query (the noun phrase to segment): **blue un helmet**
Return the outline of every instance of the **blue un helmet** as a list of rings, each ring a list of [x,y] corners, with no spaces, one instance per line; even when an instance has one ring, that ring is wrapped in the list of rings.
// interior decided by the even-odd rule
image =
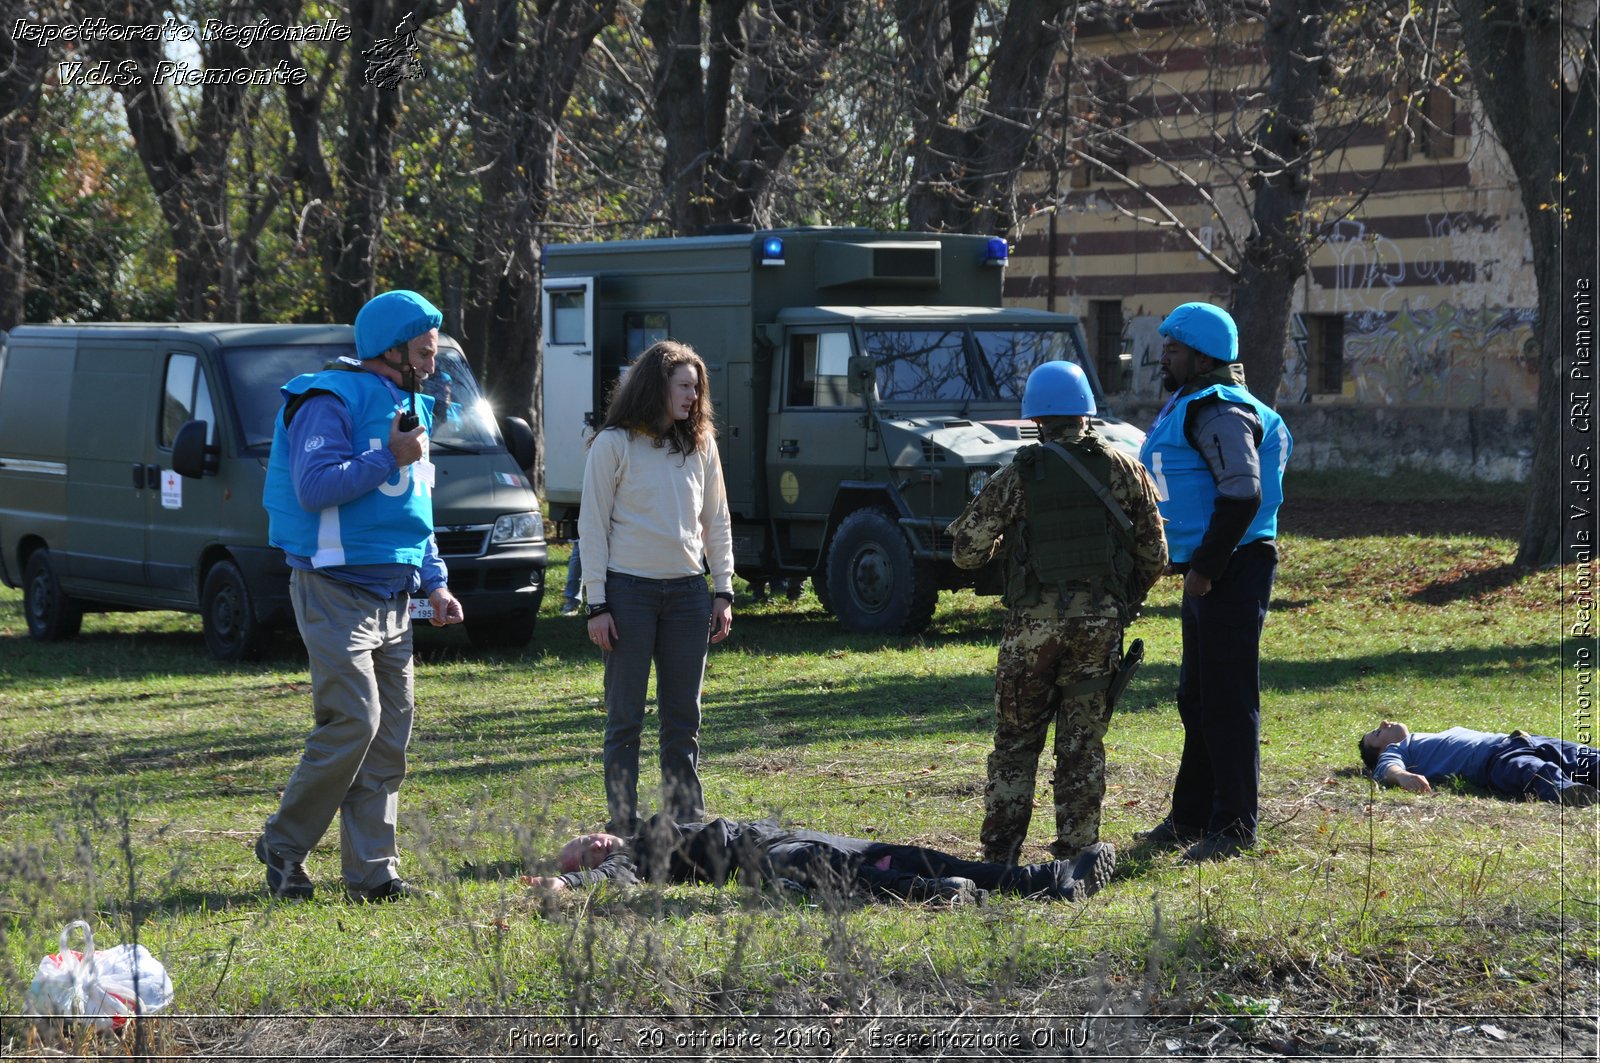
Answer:
[[[358,358],[364,360],[376,358],[386,351],[441,326],[442,314],[429,300],[414,291],[394,290],[376,296],[365,304],[357,314],[354,326]]]
[[[1204,302],[1191,302],[1180,305],[1171,312],[1159,326],[1158,331],[1162,336],[1169,337],[1207,356],[1222,362],[1231,363],[1238,361],[1238,336],[1236,324],[1228,311]]]
[[[1026,384],[1022,404],[1022,417],[1029,418],[1052,416],[1089,416],[1098,412],[1086,373],[1077,365],[1068,361],[1057,360],[1041,364],[1031,372]]]

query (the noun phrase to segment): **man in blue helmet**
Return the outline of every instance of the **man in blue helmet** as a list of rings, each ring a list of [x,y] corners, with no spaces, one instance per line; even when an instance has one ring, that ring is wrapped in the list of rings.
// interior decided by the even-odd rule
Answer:
[[[1144,838],[1157,846],[1184,846],[1191,861],[1233,856],[1256,841],[1259,778],[1259,644],[1275,575],[1277,514],[1282,498],[1282,478],[1293,442],[1281,417],[1237,382],[1233,369],[1238,360],[1237,327],[1228,312],[1197,301],[1179,306],[1158,327],[1165,339],[1161,364],[1163,386],[1173,393],[1147,435],[1140,454],[1159,491],[1173,571],[1184,576],[1181,610],[1182,656],[1177,697],[1185,738],[1169,816]]]
[[[1055,858],[1076,863],[1075,878],[1108,877],[1116,852],[1098,838],[1105,783],[1104,739],[1112,705],[1112,685],[1121,664],[1123,631],[1166,564],[1166,550],[1154,487],[1138,463],[1107,445],[1088,423],[1096,408],[1086,375],[1075,363],[1056,361],[1037,366],[1026,383],[1021,413],[1039,424],[1039,444],[1020,449],[1012,464],[998,472],[949,528],[956,565],[975,570],[1000,554],[1008,611],[996,668],[996,730],[988,771],[981,841],[985,860],[1015,866],[1029,828],[1038,762],[1048,729],[1054,721]]]
[[[435,626],[460,623],[464,611],[447,586],[447,575],[433,536],[433,469],[427,454],[433,399],[417,392],[435,369],[441,313],[415,291],[390,291],[368,301],[355,318],[356,358],[341,358],[320,372],[297,376],[282,388],[286,400],[275,427],[264,493],[271,543],[284,550],[291,571],[290,590],[296,621],[309,654],[315,725],[303,754],[256,846],[270,893],[284,899],[310,899],[314,889],[303,862],[338,813],[341,820],[342,873],[349,898],[358,901],[394,900],[427,893],[399,876],[395,836],[397,793],[406,770],[405,752],[413,725],[413,677],[409,598],[420,589],[429,597]]]

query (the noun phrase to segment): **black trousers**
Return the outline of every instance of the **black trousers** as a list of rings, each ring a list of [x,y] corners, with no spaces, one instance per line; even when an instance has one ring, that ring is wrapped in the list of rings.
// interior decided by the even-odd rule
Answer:
[[[1274,581],[1277,557],[1275,543],[1260,541],[1238,548],[1206,596],[1183,595],[1181,606],[1182,654],[1177,699],[1185,734],[1183,751],[1173,791],[1172,820],[1181,828],[1254,840],[1258,816],[1260,707],[1259,646]]]
[[[773,872],[813,889],[861,887],[877,895],[916,899],[923,891],[926,880],[953,877],[971,879],[978,888],[1027,896],[1051,893],[1058,885],[1054,866],[1047,864],[1012,866],[993,862],[964,860],[939,851],[918,846],[876,843],[858,849],[858,839],[840,839],[844,846],[817,840],[795,840],[773,845],[766,854]]]

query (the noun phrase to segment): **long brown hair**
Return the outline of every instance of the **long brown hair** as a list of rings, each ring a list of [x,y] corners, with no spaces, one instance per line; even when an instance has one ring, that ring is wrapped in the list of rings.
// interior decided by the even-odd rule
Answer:
[[[617,427],[651,436],[657,446],[670,446],[673,453],[686,454],[704,449],[714,437],[714,423],[706,364],[689,345],[665,339],[654,344],[640,355],[613,391],[601,429]],[[697,371],[699,395],[688,417],[681,421],[671,420],[664,431],[660,423],[667,412],[670,395],[669,381],[674,371],[687,364]]]

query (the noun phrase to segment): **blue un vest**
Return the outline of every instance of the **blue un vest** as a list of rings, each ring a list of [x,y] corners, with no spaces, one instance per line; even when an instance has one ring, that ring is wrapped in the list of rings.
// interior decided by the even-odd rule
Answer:
[[[339,506],[312,513],[299,506],[292,479],[288,434],[281,410],[277,417],[264,490],[264,503],[269,515],[269,541],[287,553],[308,558],[315,569],[337,566],[402,563],[420,567],[433,523],[432,500],[428,487],[412,475],[413,466],[402,467],[377,489]],[[351,415],[355,453],[387,446],[391,420],[398,407],[389,388],[378,375],[364,371],[327,370],[298,376],[281,388],[286,400],[314,389],[331,392],[344,402]],[[431,431],[433,398],[418,395],[418,412],[421,425]]]
[[[1277,514],[1283,499],[1281,480],[1294,442],[1282,418],[1243,388],[1216,384],[1179,399],[1151,429],[1141,448],[1140,457],[1155,483],[1172,563],[1188,562],[1203,539],[1217,499],[1217,487],[1203,455],[1191,445],[1183,432],[1189,403],[1208,397],[1248,406],[1260,419],[1263,431],[1259,447],[1262,504],[1240,543],[1276,537]]]

